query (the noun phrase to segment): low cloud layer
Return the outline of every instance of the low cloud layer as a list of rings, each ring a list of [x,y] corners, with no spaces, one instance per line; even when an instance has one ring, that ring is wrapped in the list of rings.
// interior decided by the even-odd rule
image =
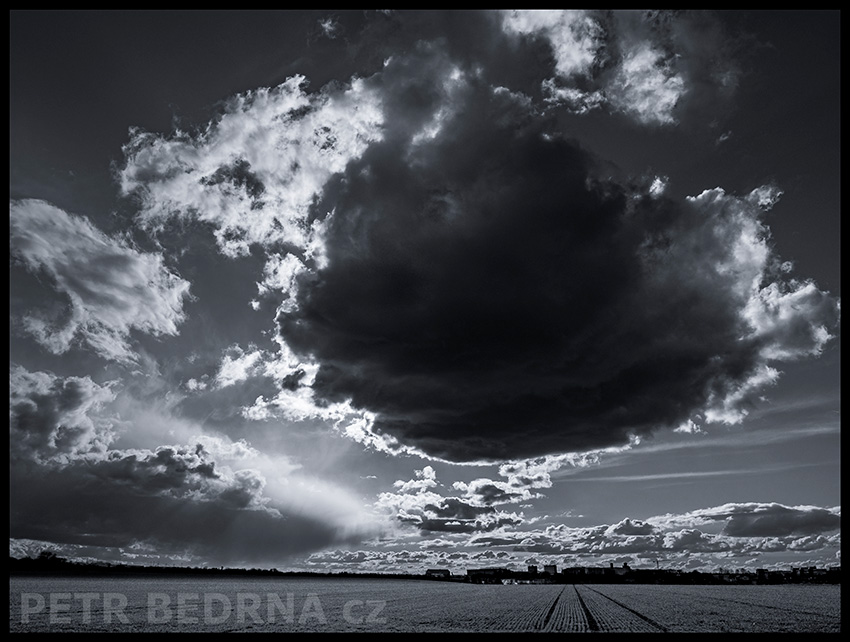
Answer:
[[[169,270],[159,254],[140,252],[120,238],[109,237],[95,227],[85,218],[70,214],[44,201],[28,199],[10,202],[10,245],[12,257],[37,276],[46,275],[55,290],[69,302],[66,306],[57,305],[42,314],[24,316],[22,325],[44,347],[56,354],[64,353],[74,345],[81,344],[107,359],[125,362],[138,358],[131,343],[131,332],[136,331],[153,335],[176,335],[184,318],[183,301],[189,294],[189,283]]]
[[[305,554],[328,545],[346,545],[377,534],[381,525],[347,492],[294,472],[296,467],[284,457],[266,456],[244,442],[200,434],[190,443],[144,448],[121,448],[117,445],[131,421],[117,415],[116,393],[111,385],[99,385],[87,377],[62,377],[49,372],[31,372],[17,365],[10,366],[10,538],[53,542],[60,546],[88,546],[95,550],[114,547],[127,551],[138,545],[157,552],[156,562],[169,563],[177,560],[240,564],[256,563],[277,564],[291,555]],[[136,425],[134,430],[140,434],[147,428]],[[169,421],[165,414],[155,420]]]
[[[298,505],[309,500],[309,493],[291,482],[288,498],[278,490],[270,494],[265,474],[256,469],[223,464],[199,443],[192,446],[163,446],[156,449],[112,450],[95,459],[75,459],[63,464],[42,465],[36,470],[22,462],[11,469],[12,495],[10,533],[11,538],[41,540],[63,545],[85,545],[99,549],[113,547],[129,550],[138,545],[156,552],[160,563],[172,563],[177,560],[215,564],[252,564],[279,565],[293,555],[309,553],[327,546],[354,544],[376,533],[376,523],[343,523],[333,511],[334,501],[319,497],[309,511]],[[352,509],[338,498],[338,508]]]
[[[554,524],[539,529],[525,524],[477,532],[463,531],[442,533],[440,538],[426,540],[414,551],[405,539],[385,542],[380,550],[330,550],[309,555],[305,567],[320,565],[336,569],[422,572],[424,568],[449,567],[456,573],[483,566],[503,566],[524,570],[526,564],[556,564],[561,568],[568,566],[605,566],[627,562],[634,568],[656,568],[658,561],[667,569],[714,571],[722,567],[787,568],[787,554],[796,556],[797,564],[804,563],[802,555],[813,554],[824,560],[834,556],[840,550],[839,509],[773,504],[740,503],[696,510],[683,514],[652,517],[645,520],[626,518],[617,523],[583,527]],[[763,522],[764,528],[744,531],[736,530],[735,519],[746,515],[775,516],[773,520]],[[424,471],[417,479],[429,479],[430,475]],[[721,532],[714,532],[719,524],[725,526]]]
[[[813,506],[787,506],[776,503],[753,503],[732,503],[679,515],[660,516],[650,521],[662,527],[705,526],[714,523],[723,523],[723,534],[735,537],[750,537],[811,536],[840,528],[840,508],[824,508]]]
[[[160,492],[151,492],[153,488],[125,486],[121,481],[129,481],[106,464],[97,464],[92,471],[77,465],[44,471],[37,477],[21,477],[13,471],[12,484],[16,491],[11,518],[10,537],[42,540],[65,544],[84,544],[100,547],[129,547],[138,542],[153,548],[166,559],[170,556],[183,556],[195,562],[246,564],[254,563],[279,564],[290,555],[309,552],[334,543],[343,544],[349,541],[326,521],[301,514],[276,514],[271,511],[245,507],[241,491],[236,501],[224,491],[205,500],[174,496],[175,487],[186,491],[186,476],[182,476],[179,487],[167,486],[167,472],[150,471],[148,481],[161,481]],[[136,461],[136,474],[140,466],[156,466],[156,460]],[[188,474],[203,478],[199,472]]]
[[[537,475],[522,475],[517,469],[533,467],[531,462],[501,465],[500,472],[508,481],[477,479],[469,483],[455,482],[452,488],[460,494],[443,489],[430,465],[417,471],[414,479],[394,482],[395,491],[381,493],[375,506],[387,512],[401,525],[415,527],[425,536],[438,532],[457,538],[444,543],[446,547],[458,550],[466,546],[500,547],[515,552],[592,556],[623,554],[642,555],[716,554],[741,555],[765,552],[810,551],[837,546],[841,524],[841,509],[752,502],[733,503],[676,514],[661,515],[644,519],[623,518],[619,523],[587,527],[571,527],[564,524],[552,524],[541,529],[534,526],[537,518],[526,518],[523,512],[505,510],[504,504],[514,504],[541,496],[539,490],[551,487],[546,463],[537,462]]]
[[[559,524],[536,530],[508,530],[493,534],[472,535],[468,544],[505,547],[509,550],[536,553],[593,556],[621,554],[642,555],[716,554],[721,553],[727,556],[754,555],[770,552],[810,551],[839,546],[840,509],[811,506],[788,506],[779,504],[731,503],[725,505],[692,511],[684,514],[656,516],[643,520],[626,518],[615,524],[579,528]]]
[[[551,485],[549,473],[566,462],[552,457],[500,465],[499,472],[505,481],[482,478],[467,482],[455,482],[449,490],[438,481],[434,469],[428,466],[416,471],[413,479],[395,481],[394,491],[381,493],[375,506],[392,516],[400,528],[382,541],[392,546],[409,547],[412,528],[430,539],[439,533],[441,538],[422,541],[423,556],[405,560],[389,555],[399,563],[414,565],[418,563],[475,564],[478,558],[469,553],[478,549],[492,558],[497,552],[504,561],[521,562],[523,554],[545,555],[549,563],[565,565],[598,565],[620,555],[654,564],[656,559],[663,559],[668,567],[677,567],[692,557],[702,566],[715,567],[728,558],[758,557],[765,554],[815,552],[822,556],[840,545],[840,507],[790,506],[777,503],[742,502],[640,519],[626,517],[615,523],[581,527],[554,522],[547,516],[527,517],[523,511],[512,511],[510,505],[541,497]],[[372,550],[328,560],[369,569],[380,565],[384,555]]]

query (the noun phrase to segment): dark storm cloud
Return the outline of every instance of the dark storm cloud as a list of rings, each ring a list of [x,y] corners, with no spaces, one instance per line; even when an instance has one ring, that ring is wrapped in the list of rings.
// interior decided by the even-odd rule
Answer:
[[[385,118],[384,137],[327,184],[314,216],[325,219],[326,267],[299,275],[293,304],[282,308],[277,319],[281,336],[294,352],[321,364],[312,387],[318,403],[346,401],[377,414],[372,429],[431,455],[455,461],[516,458],[626,444],[631,436],[680,425],[694,413],[717,407],[712,420],[738,421],[749,392],[775,378],[767,359],[816,354],[837,321],[837,303],[811,286],[784,279],[767,246],[768,232],[757,219],[773,194],[768,189],[740,199],[714,189],[681,204],[664,198],[655,187],[621,185],[602,177],[600,164],[575,142],[555,135],[523,98],[452,70],[451,63],[432,46],[421,46],[416,54],[388,64],[380,79]],[[794,297],[807,292],[803,305],[784,318]],[[803,343],[790,345],[786,329],[793,326]]]
[[[289,555],[314,551],[331,544],[348,544],[359,540],[360,536],[318,515],[308,515],[299,510],[272,506],[268,497],[262,496],[266,481],[258,471],[247,469],[234,471],[220,467],[201,445],[190,447],[161,447],[154,451],[110,451],[105,459],[89,460],[33,468],[31,464],[14,465],[11,471],[11,485],[15,490],[11,504],[10,537],[101,547],[152,547],[163,557],[184,555],[214,563],[279,563]]]
[[[818,354],[838,325],[838,302],[810,282],[795,280],[773,252],[761,216],[778,197],[778,190],[753,185],[751,194],[733,195],[715,187],[683,202],[666,197],[663,179],[611,180],[612,169],[560,132],[566,106],[542,95],[542,82],[558,75],[568,92],[607,96],[608,106],[645,126],[675,126],[691,99],[707,105],[701,94],[733,90],[737,71],[724,64],[723,36],[713,18],[704,14],[558,12],[505,14],[492,12],[371,14],[346,47],[367,72],[308,92],[306,78],[295,75],[277,87],[236,95],[202,134],[162,136],[134,130],[120,175],[122,192],[139,202],[138,223],[153,231],[174,217],[210,223],[222,252],[235,258],[260,248],[268,260],[260,292],[278,291],[283,302],[277,315],[282,361],[292,370],[278,381],[279,395],[259,395],[245,417],[329,417],[352,438],[395,452],[406,448],[451,461],[503,460],[624,445],[659,428],[676,428],[688,421],[739,423],[753,398],[780,376],[773,363]],[[352,408],[363,413],[347,428],[340,417]]]
[[[12,486],[17,490],[11,514],[10,536],[63,543],[127,547],[139,541],[155,547],[159,555],[194,555],[211,563],[278,563],[288,555],[312,551],[331,544],[346,541],[335,528],[319,520],[298,514],[276,515],[268,511],[238,509],[226,500],[194,501],[169,495],[132,492],[122,485],[106,483],[81,473],[77,467],[44,471],[41,475],[20,477],[13,473]]]
[[[65,551],[68,545],[156,550],[156,560],[145,552],[145,559],[168,563],[178,557],[215,563],[278,563],[289,554],[310,552],[329,544],[348,544],[375,533],[377,526],[365,519],[355,525],[347,520],[355,511],[342,492],[330,498],[319,489],[305,488],[290,476],[292,466],[284,459],[261,454],[244,443],[203,435],[186,445],[161,446],[155,449],[116,447],[126,433],[129,424],[140,433],[147,428],[142,421],[169,422],[169,418],[154,411],[150,416],[137,414],[135,423],[116,414],[123,406],[110,384],[99,385],[87,377],[61,377],[48,372],[32,372],[13,364],[10,371],[10,537],[56,543]],[[270,471],[274,477],[271,491],[262,470]]]
[[[90,474],[107,483],[125,485],[142,494],[153,494],[162,493],[184,498],[194,493],[201,494],[207,490],[209,481],[221,479],[215,470],[215,463],[208,458],[201,445],[194,448],[159,447],[155,452],[142,451],[138,452],[111,451],[107,458],[89,469]]]
[[[237,471],[226,478],[216,471],[216,463],[199,443],[194,447],[160,447],[153,453],[130,453],[112,452],[108,458],[89,469],[90,474],[109,484],[125,485],[131,488],[134,494],[158,494],[204,501],[216,501],[225,508],[237,509],[253,507],[262,509],[267,501],[262,496],[265,480],[257,471],[247,469]]]

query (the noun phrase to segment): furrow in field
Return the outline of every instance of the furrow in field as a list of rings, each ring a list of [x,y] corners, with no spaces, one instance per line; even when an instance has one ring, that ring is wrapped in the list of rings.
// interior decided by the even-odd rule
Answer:
[[[578,595],[573,586],[564,588],[549,620],[543,630],[547,632],[586,632],[590,630],[586,616],[579,601]]]
[[[663,632],[667,632],[667,628],[663,625],[657,622],[651,618],[633,609],[612,597],[609,596],[597,590],[590,587],[584,587],[609,600],[621,608],[622,608],[648,623],[651,626]]]
[[[578,591],[583,600],[585,607],[594,619],[598,630],[605,632],[657,632],[664,631],[664,628],[644,616],[638,616],[637,612],[614,601],[602,594],[582,584]]]
[[[566,587],[564,587],[556,596],[548,609],[544,619],[538,628],[543,629],[547,626],[550,621],[563,592]]]
[[[577,597],[579,605],[587,622],[589,631],[599,631],[599,626],[594,616],[594,615],[588,607],[586,603],[578,589],[578,587],[574,585],[573,587]]]

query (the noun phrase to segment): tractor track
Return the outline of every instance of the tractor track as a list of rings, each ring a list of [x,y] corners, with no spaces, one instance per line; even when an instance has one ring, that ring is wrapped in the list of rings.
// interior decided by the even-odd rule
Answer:
[[[584,588],[597,594],[603,597],[636,616],[662,632],[668,632],[668,628],[661,624],[615,599],[595,589],[585,586]],[[582,599],[582,607],[586,609]],[[590,612],[586,610],[586,614]]]
[[[540,628],[545,629],[551,618],[554,612],[558,602],[566,587],[563,587],[553,601],[547,613],[544,618],[543,622]]]
[[[572,585],[578,598],[579,604],[584,614],[587,621],[589,631],[596,632],[600,630],[599,625],[590,609],[586,605],[576,585]]]

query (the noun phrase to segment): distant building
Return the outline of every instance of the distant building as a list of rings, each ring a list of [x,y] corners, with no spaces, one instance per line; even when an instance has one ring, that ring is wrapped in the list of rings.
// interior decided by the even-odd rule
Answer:
[[[557,565],[544,565],[543,570],[544,574],[556,575],[557,573]]]
[[[482,583],[486,584],[493,583],[501,583],[501,579],[512,576],[513,572],[506,568],[483,568],[481,569],[467,569],[467,576],[470,583]]]
[[[528,568],[528,573],[533,575],[537,574],[539,568],[535,565],[529,565]]]
[[[449,569],[427,569],[425,572],[425,576],[431,578],[450,578],[451,575]]]

